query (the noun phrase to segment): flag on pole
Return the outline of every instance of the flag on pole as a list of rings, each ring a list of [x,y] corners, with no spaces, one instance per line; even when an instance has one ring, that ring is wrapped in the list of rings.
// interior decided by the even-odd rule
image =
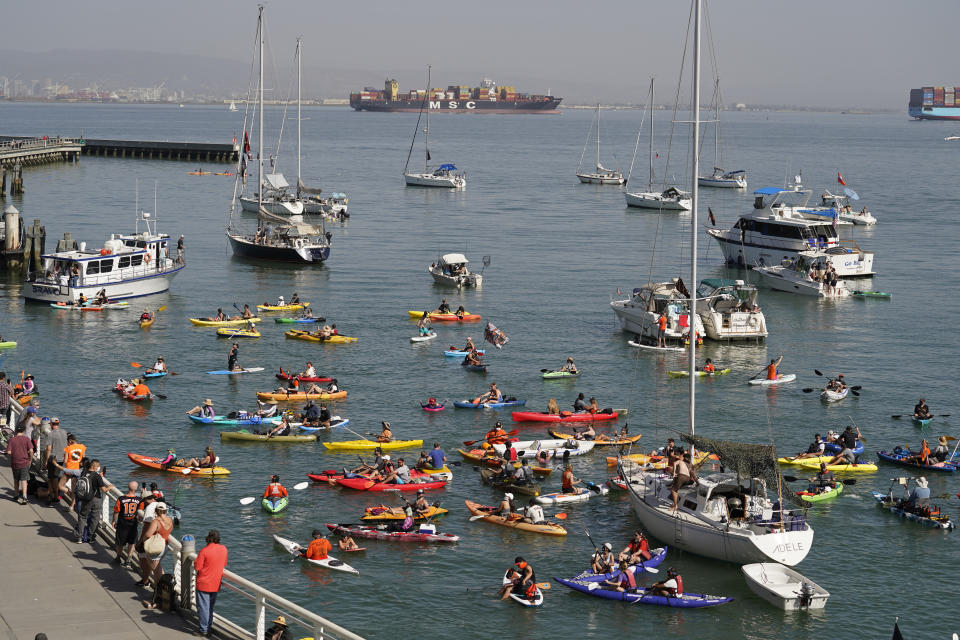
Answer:
[[[714,215],[712,211],[712,208],[708,207],[708,214],[711,225],[716,226],[716,223]]]
[[[431,158],[429,151],[427,151],[426,154],[426,159],[428,162],[432,159]]]
[[[248,135],[246,131],[244,131],[244,146],[243,151],[248,154],[250,153],[251,149]]]
[[[833,209],[833,216],[832,225],[834,229],[835,233],[837,231],[839,223],[839,212],[837,209]]]
[[[839,171],[837,175],[837,180],[840,185],[846,186],[846,183]]]
[[[484,339],[494,345],[496,348],[501,349],[503,345],[509,341],[508,337],[501,331],[488,321],[484,333]]]

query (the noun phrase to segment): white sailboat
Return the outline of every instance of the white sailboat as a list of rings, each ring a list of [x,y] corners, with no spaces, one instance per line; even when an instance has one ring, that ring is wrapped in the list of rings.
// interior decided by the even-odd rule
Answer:
[[[420,117],[418,116],[417,125],[403,173],[406,185],[413,186],[463,189],[466,185],[466,179],[465,174],[456,174],[457,167],[449,163],[442,164],[438,168],[431,172],[429,168],[429,163],[431,159],[429,148],[430,115],[429,102],[431,94],[431,72],[432,66],[428,66],[428,75],[427,90],[421,106],[420,116],[423,116],[425,105],[426,108],[425,149],[424,169],[422,173],[408,172],[410,159],[420,124]]]
[[[600,159],[600,105],[598,102],[596,113],[596,127],[597,131],[596,140],[596,160],[594,172],[587,172],[582,170],[583,165],[583,161],[590,137],[590,132],[587,136],[576,175],[581,183],[585,183],[607,185],[623,185],[626,181],[624,175],[619,169],[615,170],[611,170],[602,166]]]
[[[231,102],[228,109],[230,112],[234,112],[238,111],[237,107],[234,101],[231,101]]]
[[[722,159],[720,141],[720,109],[721,99],[719,87],[719,78],[715,83],[714,97],[715,111],[714,132],[714,162],[713,173],[708,176],[698,176],[698,182],[699,186],[718,188],[734,188],[745,189],[747,185],[746,174],[745,170],[726,171],[722,166]]]
[[[649,179],[647,191],[624,192],[627,205],[633,207],[665,210],[688,211],[691,206],[689,194],[682,192],[674,187],[667,187],[661,192],[654,191],[653,186],[654,182],[653,123],[654,93],[654,79],[651,78],[649,93],[650,128],[649,139]],[[631,172],[633,164],[631,162]]]
[[[774,561],[791,566],[801,561],[811,549],[813,531],[802,514],[789,513],[782,508],[782,499],[774,503],[767,496],[766,479],[775,477],[779,488],[779,474],[775,458],[775,448],[711,441],[711,449],[732,472],[705,475],[692,484],[678,489],[677,509],[672,507],[670,475],[651,468],[636,468],[621,458],[620,469],[626,478],[630,501],[638,518],[652,535],[676,549],[739,564]],[[697,216],[699,153],[699,90],[701,0],[694,0],[693,147],[691,245],[691,282],[697,282]],[[689,340],[689,443],[703,441],[695,436],[696,340]],[[754,468],[763,468],[759,478],[753,475]],[[696,300],[691,293],[688,303],[692,309]],[[696,459],[696,453],[691,446],[691,459]]]

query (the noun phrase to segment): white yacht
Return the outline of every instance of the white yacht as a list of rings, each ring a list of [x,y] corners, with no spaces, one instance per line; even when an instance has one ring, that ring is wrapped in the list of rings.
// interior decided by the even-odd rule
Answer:
[[[836,216],[841,224],[850,224],[862,226],[874,226],[878,221],[867,208],[863,207],[857,212],[850,204],[851,200],[859,200],[858,194],[850,188],[844,188],[844,194],[835,194],[826,189],[821,196],[821,206],[801,211],[810,219],[826,219],[830,221]]]
[[[304,209],[303,202],[297,198],[295,194],[288,192],[290,185],[282,174],[278,173],[264,174],[262,194],[257,193],[241,195],[239,198],[243,211],[258,213],[261,207],[269,213],[278,216],[302,216]],[[297,222],[302,221],[302,217],[298,220],[294,219],[290,222]]]
[[[618,297],[610,301],[610,306],[618,320],[622,330],[637,335],[637,344],[658,344],[658,321],[662,313],[668,318],[665,336],[667,345],[673,347],[681,346],[689,338],[689,296],[680,278],[667,282],[650,283],[635,289],[629,298]],[[704,326],[699,316],[694,315],[695,332],[704,336]]]
[[[714,94],[715,116],[714,125],[714,164],[713,173],[708,176],[698,176],[698,185],[704,187],[745,189],[747,185],[746,174],[745,170],[739,170],[727,171],[722,168],[722,159],[720,135],[720,110],[721,98],[719,84],[719,79],[716,79]]]
[[[768,335],[764,315],[756,303],[758,293],[757,287],[742,280],[712,278],[702,280],[697,292],[696,311],[702,322],[708,338],[719,341],[746,340],[763,341]]]
[[[455,253],[441,255],[428,269],[434,280],[439,284],[461,287],[470,287],[479,288],[482,284],[482,273],[472,273],[467,269],[468,260],[463,254]],[[489,259],[485,257],[484,261],[485,265],[489,263]]]
[[[797,258],[802,251],[817,251],[836,269],[839,276],[848,277],[873,275],[874,253],[862,250],[853,240],[840,240],[835,226],[828,222],[809,219],[805,213],[812,191],[801,187],[787,188],[762,188],[755,192],[754,210],[741,216],[729,230],[710,228],[706,232],[718,242],[725,259],[730,264],[741,266],[778,264],[785,258]]]
[[[581,183],[608,185],[621,185],[625,184],[626,180],[623,174],[619,169],[615,170],[606,169],[601,163],[600,158],[600,105],[598,102],[596,112],[596,150],[595,171],[592,172],[583,170],[583,161],[590,136],[589,132],[585,143],[576,175]],[[592,126],[590,131],[592,134]]]
[[[424,168],[420,173],[408,171],[413,147],[413,142],[403,172],[406,185],[411,186],[463,189],[466,185],[466,173],[456,173],[457,169],[455,165],[448,163],[443,164],[432,172],[429,168],[431,157],[429,150],[430,116],[430,109],[428,105],[429,97],[432,92],[431,85],[431,66],[428,66],[428,74],[427,91],[421,106],[420,115],[426,115],[426,126],[424,130],[425,149]],[[417,126],[413,139],[414,143],[419,132],[420,121],[418,117]]]
[[[779,265],[759,266],[754,266],[753,271],[761,276],[761,282],[772,289],[802,295],[820,297],[845,297],[850,295],[850,291],[841,280],[835,288],[830,288],[820,281],[813,279],[810,274],[814,266],[824,267],[823,261],[818,259],[817,253],[810,256],[809,252],[802,252],[801,257],[795,260],[791,259],[784,259]]]
[[[166,292],[169,288],[171,279],[185,267],[170,256],[170,236],[158,233],[156,220],[151,221],[151,213],[139,210],[133,235],[112,234],[100,249],[87,249],[85,243],[41,256],[43,266],[42,270],[29,273],[22,291],[25,300],[73,303],[82,295],[91,300],[103,288],[110,300],[126,299]],[[141,231],[141,222],[145,228]]]

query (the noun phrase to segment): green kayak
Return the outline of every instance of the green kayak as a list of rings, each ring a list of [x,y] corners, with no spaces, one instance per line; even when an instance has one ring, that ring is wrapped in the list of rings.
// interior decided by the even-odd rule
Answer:
[[[238,441],[249,441],[273,443],[289,443],[314,442],[318,439],[316,434],[301,434],[269,437],[263,434],[257,434],[244,430],[238,431],[224,431],[220,433],[221,442]]]
[[[843,483],[838,482],[834,488],[818,494],[812,494],[806,491],[797,492],[797,494],[803,501],[813,503],[820,502],[834,498],[841,494],[843,489]]]
[[[566,371],[556,371],[542,372],[542,379],[555,379],[572,378],[576,378],[580,376],[582,372],[578,370],[579,371],[574,372]]]
[[[281,512],[288,506],[288,497],[280,497],[278,498],[263,498],[261,501],[262,508],[268,512],[274,514]]]
[[[696,372],[696,377],[710,377],[729,374],[731,372],[731,368],[725,368],[723,369],[719,369],[713,372],[705,372],[701,370]],[[668,371],[668,376],[672,378],[689,377],[689,371]]]
[[[892,298],[892,294],[886,292],[866,290],[855,290],[850,293],[856,297],[867,298],[890,299]]]

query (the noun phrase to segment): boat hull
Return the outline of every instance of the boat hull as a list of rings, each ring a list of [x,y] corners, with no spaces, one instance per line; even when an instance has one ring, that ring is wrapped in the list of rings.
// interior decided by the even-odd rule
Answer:
[[[646,342],[657,343],[658,328],[657,324],[658,314],[647,311],[638,306],[634,306],[629,299],[612,301],[610,305],[619,323],[621,330],[632,333],[641,338],[638,344],[642,345]],[[677,345],[686,329],[681,326],[668,326],[664,334],[668,347]],[[702,320],[699,315],[694,314],[695,329],[701,336],[706,335]]]
[[[623,175],[618,172],[612,176],[604,174],[576,174],[581,183],[589,184],[612,185],[622,185],[626,183],[626,180]]]
[[[526,114],[559,114],[558,107],[563,98],[546,97],[542,100],[488,100],[471,99],[453,100],[445,99],[428,101],[428,106],[431,114],[442,113]],[[423,98],[402,100],[367,99],[351,96],[350,105],[355,111],[386,112],[407,112],[418,113],[425,106]]]
[[[450,175],[446,176],[438,176],[428,173],[413,174],[411,173],[405,173],[404,178],[407,186],[415,186],[441,188],[462,189],[466,187],[466,179],[461,176]]]
[[[304,206],[302,202],[298,200],[293,200],[289,201],[283,200],[279,201],[272,199],[267,199],[262,202],[262,207],[269,213],[280,216],[295,216],[304,214]],[[242,210],[246,212],[257,213],[261,204],[258,199],[247,196],[241,196],[239,199],[241,203]]]
[[[328,260],[330,253],[330,246],[312,244],[305,242],[300,247],[286,246],[279,246],[256,244],[246,237],[238,235],[227,235],[235,255],[239,257],[254,259],[307,264],[318,264]]]
[[[775,607],[785,610],[805,610],[824,609],[830,595],[828,591],[796,571],[774,563],[755,563],[741,567],[746,582],[752,592]],[[808,595],[802,595],[801,587],[807,585]]]
[[[651,192],[625,192],[625,198],[627,206],[639,208],[644,208],[658,210],[683,211],[688,211],[692,208],[691,200],[687,198],[671,199],[665,199],[659,193]]]
[[[744,179],[718,178],[701,176],[698,179],[698,185],[702,187],[719,188],[745,189],[747,186],[747,181]]]
[[[152,295],[169,291],[171,281],[185,266],[181,265],[167,268],[154,274],[108,283],[101,283],[73,286],[42,282],[27,281],[22,289],[24,298],[29,301],[55,303],[60,302],[71,303],[77,301],[81,293],[88,299],[93,299],[98,291],[105,288],[107,297],[112,301]]]
[[[763,242],[755,243],[747,240],[741,241],[738,234],[734,235],[731,231],[719,229],[708,229],[707,233],[718,242],[727,264],[743,267],[759,264],[764,265],[776,265],[786,258],[797,260],[801,257],[801,253],[811,249],[798,241],[794,246],[776,246]],[[833,253],[819,253],[836,270],[839,277],[861,277],[875,275],[873,268],[874,253],[868,252]]]

